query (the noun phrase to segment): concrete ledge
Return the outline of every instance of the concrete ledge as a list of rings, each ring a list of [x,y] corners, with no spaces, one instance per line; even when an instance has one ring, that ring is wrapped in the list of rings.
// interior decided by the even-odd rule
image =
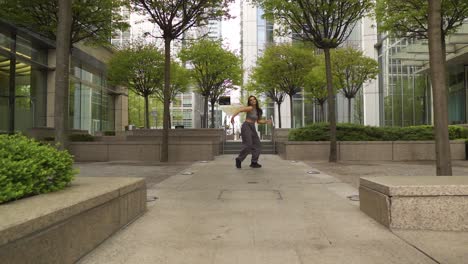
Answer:
[[[98,142],[74,142],[70,144],[70,149],[75,161],[79,162],[96,161],[117,161],[121,160],[134,161],[151,161],[156,162],[160,160],[160,151],[161,143],[152,141],[102,141]],[[219,144],[208,141],[185,141],[181,142],[169,142],[169,161],[190,161],[213,160],[219,151]]]
[[[358,160],[363,161],[367,160],[374,161],[408,161],[431,160],[435,160],[435,141],[339,141],[337,144],[337,155],[339,160],[347,161],[348,160]],[[330,142],[326,141],[286,141],[277,143],[277,152],[282,158],[290,160],[328,160],[329,154]],[[451,154],[452,160],[465,160],[465,140],[454,140],[450,142],[451,146]]]
[[[377,221],[386,226],[393,229],[413,229],[428,230],[451,231],[468,231],[468,176],[386,176],[382,177],[361,177],[359,190],[360,198],[360,207],[362,211]]]
[[[0,206],[0,258],[2,263],[73,263],[90,251],[115,232],[141,215],[146,209],[146,185],[144,179],[135,178],[107,177],[78,177],[70,187],[57,192],[35,196],[8,203]]]

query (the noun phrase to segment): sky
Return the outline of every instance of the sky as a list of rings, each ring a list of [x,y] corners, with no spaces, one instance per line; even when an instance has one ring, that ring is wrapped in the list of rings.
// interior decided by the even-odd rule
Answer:
[[[230,50],[235,52],[236,54],[240,54],[240,0],[235,0],[235,2],[230,4],[230,14],[236,18],[227,20],[223,20],[221,24],[221,32],[223,40],[224,45]]]

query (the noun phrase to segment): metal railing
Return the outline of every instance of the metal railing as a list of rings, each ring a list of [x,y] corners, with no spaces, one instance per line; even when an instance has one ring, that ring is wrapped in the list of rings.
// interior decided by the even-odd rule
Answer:
[[[272,134],[271,138],[273,139],[271,139],[273,146],[274,153],[277,153],[276,149],[275,136],[275,124],[273,115],[269,116],[271,117],[272,125],[271,123],[272,127]]]

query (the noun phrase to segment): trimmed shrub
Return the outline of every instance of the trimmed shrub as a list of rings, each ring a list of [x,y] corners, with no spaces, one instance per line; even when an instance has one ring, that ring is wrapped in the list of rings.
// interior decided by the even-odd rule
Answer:
[[[94,136],[93,136],[89,134],[73,134],[69,135],[69,140],[73,142],[80,142],[85,141],[89,142],[90,141],[94,141]]]
[[[340,141],[410,141],[427,140],[434,140],[434,135],[433,126],[423,125],[419,126],[399,127],[376,127],[353,124],[341,124],[337,124],[337,140]],[[290,130],[288,137],[290,141],[329,141],[330,137],[329,132],[329,127],[328,123],[316,123],[305,127]],[[449,137],[451,140],[456,139],[468,138],[468,129],[461,126],[449,126]]]
[[[104,135],[107,136],[115,136],[116,135],[115,131],[104,131]]]
[[[21,135],[0,135],[0,203],[18,199],[29,196],[60,190],[67,186],[73,179],[76,172],[72,167],[73,163],[72,156],[66,151],[60,151],[48,144],[42,144],[39,142]]]

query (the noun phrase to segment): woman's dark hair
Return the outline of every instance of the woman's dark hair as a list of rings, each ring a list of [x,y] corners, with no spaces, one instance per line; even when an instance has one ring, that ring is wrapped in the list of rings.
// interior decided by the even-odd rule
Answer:
[[[259,106],[259,102],[257,98],[254,96],[252,95],[248,97],[248,100],[247,105],[250,106],[251,106],[250,104],[250,100],[252,97],[256,99],[257,103],[256,104],[256,109],[258,117],[259,120],[260,118],[261,117],[263,112],[261,108]]]

